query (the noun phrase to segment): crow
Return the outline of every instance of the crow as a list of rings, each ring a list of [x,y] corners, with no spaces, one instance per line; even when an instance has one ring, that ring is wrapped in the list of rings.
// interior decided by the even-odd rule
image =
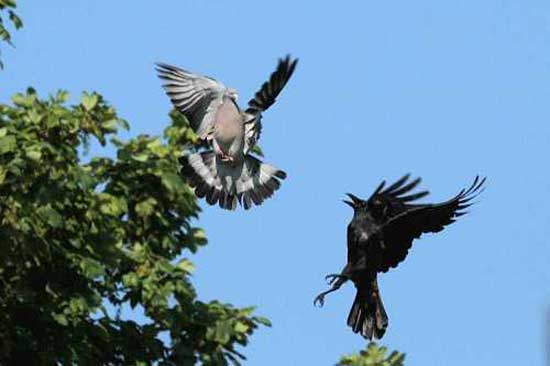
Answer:
[[[314,303],[323,306],[325,294],[338,290],[348,279],[353,282],[357,290],[356,296],[348,316],[347,323],[354,333],[359,333],[365,338],[369,340],[382,338],[388,325],[388,318],[382,302],[377,282],[377,275],[395,267],[406,258],[414,239],[420,238],[423,233],[437,233],[466,213],[465,209],[472,204],[471,200],[481,193],[486,179],[477,176],[470,187],[462,190],[450,200],[435,204],[424,204],[413,202],[428,195],[428,191],[409,193],[420,183],[421,178],[409,181],[410,175],[406,175],[384,190],[385,180],[380,184],[368,200],[363,200],[352,194],[347,194],[352,201],[343,201],[354,209],[354,215],[347,229],[347,263],[340,274],[330,274],[325,277],[332,287],[315,298]]]

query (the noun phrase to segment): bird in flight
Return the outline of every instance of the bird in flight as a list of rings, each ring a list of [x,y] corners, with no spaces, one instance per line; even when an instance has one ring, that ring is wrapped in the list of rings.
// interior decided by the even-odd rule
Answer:
[[[384,308],[377,282],[377,275],[395,267],[405,259],[414,240],[419,238],[423,233],[437,233],[466,213],[465,209],[471,205],[473,200],[482,190],[486,179],[477,176],[469,188],[461,190],[456,196],[445,202],[433,204],[414,203],[419,199],[428,195],[428,191],[410,192],[421,182],[420,177],[409,182],[409,175],[405,175],[386,189],[384,180],[368,199],[364,200],[352,194],[347,194],[351,200],[343,201],[354,209],[354,216],[347,228],[347,263],[340,274],[332,274],[325,276],[332,288],[316,296],[314,303],[323,306],[325,295],[337,290],[350,279],[357,289],[356,296],[348,316],[347,323],[354,333],[358,333],[367,339],[380,339],[384,334],[388,325],[388,318]]]
[[[192,128],[207,145],[208,150],[183,156],[180,160],[183,174],[189,178],[190,185],[194,187],[198,197],[203,198],[211,205],[219,204],[223,209],[234,210],[239,202],[247,210],[254,204],[259,205],[279,188],[286,175],[284,171],[267,164],[252,155],[252,150],[260,137],[262,126],[262,113],[275,103],[277,97],[293,74],[298,60],[287,56],[283,59],[279,59],[276,69],[248,103],[248,107],[244,110],[240,109],[237,103],[238,94],[235,89],[229,88],[213,78],[192,73],[177,67],[161,63],[156,64],[159,78],[164,81],[163,87],[175,108],[187,118]]]

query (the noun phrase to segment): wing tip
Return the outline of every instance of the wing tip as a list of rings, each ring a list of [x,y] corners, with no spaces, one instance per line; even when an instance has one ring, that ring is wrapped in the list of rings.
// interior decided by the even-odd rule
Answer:
[[[457,201],[457,209],[454,215],[455,217],[459,217],[469,212],[464,210],[478,203],[478,201],[471,201],[478,197],[486,188],[485,183],[488,177],[481,177],[480,175],[476,175],[472,184],[466,189],[462,189],[456,197]]]

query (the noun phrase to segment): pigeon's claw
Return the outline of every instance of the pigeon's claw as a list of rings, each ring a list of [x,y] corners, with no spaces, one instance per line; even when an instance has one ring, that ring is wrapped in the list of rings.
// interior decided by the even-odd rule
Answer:
[[[223,162],[227,162],[232,163],[234,162],[234,158],[231,156],[224,153],[222,153],[218,156],[220,156],[220,160]]]

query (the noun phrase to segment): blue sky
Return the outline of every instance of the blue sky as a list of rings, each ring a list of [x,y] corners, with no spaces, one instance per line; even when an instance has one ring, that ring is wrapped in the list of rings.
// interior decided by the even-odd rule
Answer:
[[[346,191],[367,197],[382,179],[393,180],[408,172],[424,177],[422,187],[431,190],[430,200],[443,200],[469,184],[477,173],[488,176],[488,187],[469,214],[442,233],[419,240],[401,267],[381,276],[380,286],[391,323],[382,343],[407,353],[407,366],[544,365],[545,310],[550,303],[550,168],[548,161],[550,142],[550,1],[347,1],[249,1],[193,0],[165,1],[156,8],[151,1],[21,1],[20,12],[26,28],[14,35],[15,50],[2,47],[6,70],[0,73],[0,102],[7,102],[10,95],[32,84],[43,96],[63,87],[77,96],[83,89],[100,91],[131,124],[130,137],[139,133],[160,134],[166,124],[170,106],[153,71],[153,61],[165,61],[217,78],[240,91],[241,101],[246,101],[274,69],[277,57],[290,53],[301,58],[296,73],[275,106],[264,115],[264,132],[261,142],[268,161],[286,170],[289,176],[275,198],[250,211],[227,212],[205,205],[199,224],[205,228],[211,243],[194,258],[198,268],[194,280],[203,300],[218,298],[239,305],[258,305],[258,313],[272,319],[273,328],[260,329],[245,350],[249,365],[333,365],[341,355],[363,348],[365,341],[352,333],[344,323],[355,292],[351,285],[328,297],[324,309],[312,307],[313,296],[326,287],[322,276],[340,270],[346,258],[345,231],[352,211],[340,201]]]

